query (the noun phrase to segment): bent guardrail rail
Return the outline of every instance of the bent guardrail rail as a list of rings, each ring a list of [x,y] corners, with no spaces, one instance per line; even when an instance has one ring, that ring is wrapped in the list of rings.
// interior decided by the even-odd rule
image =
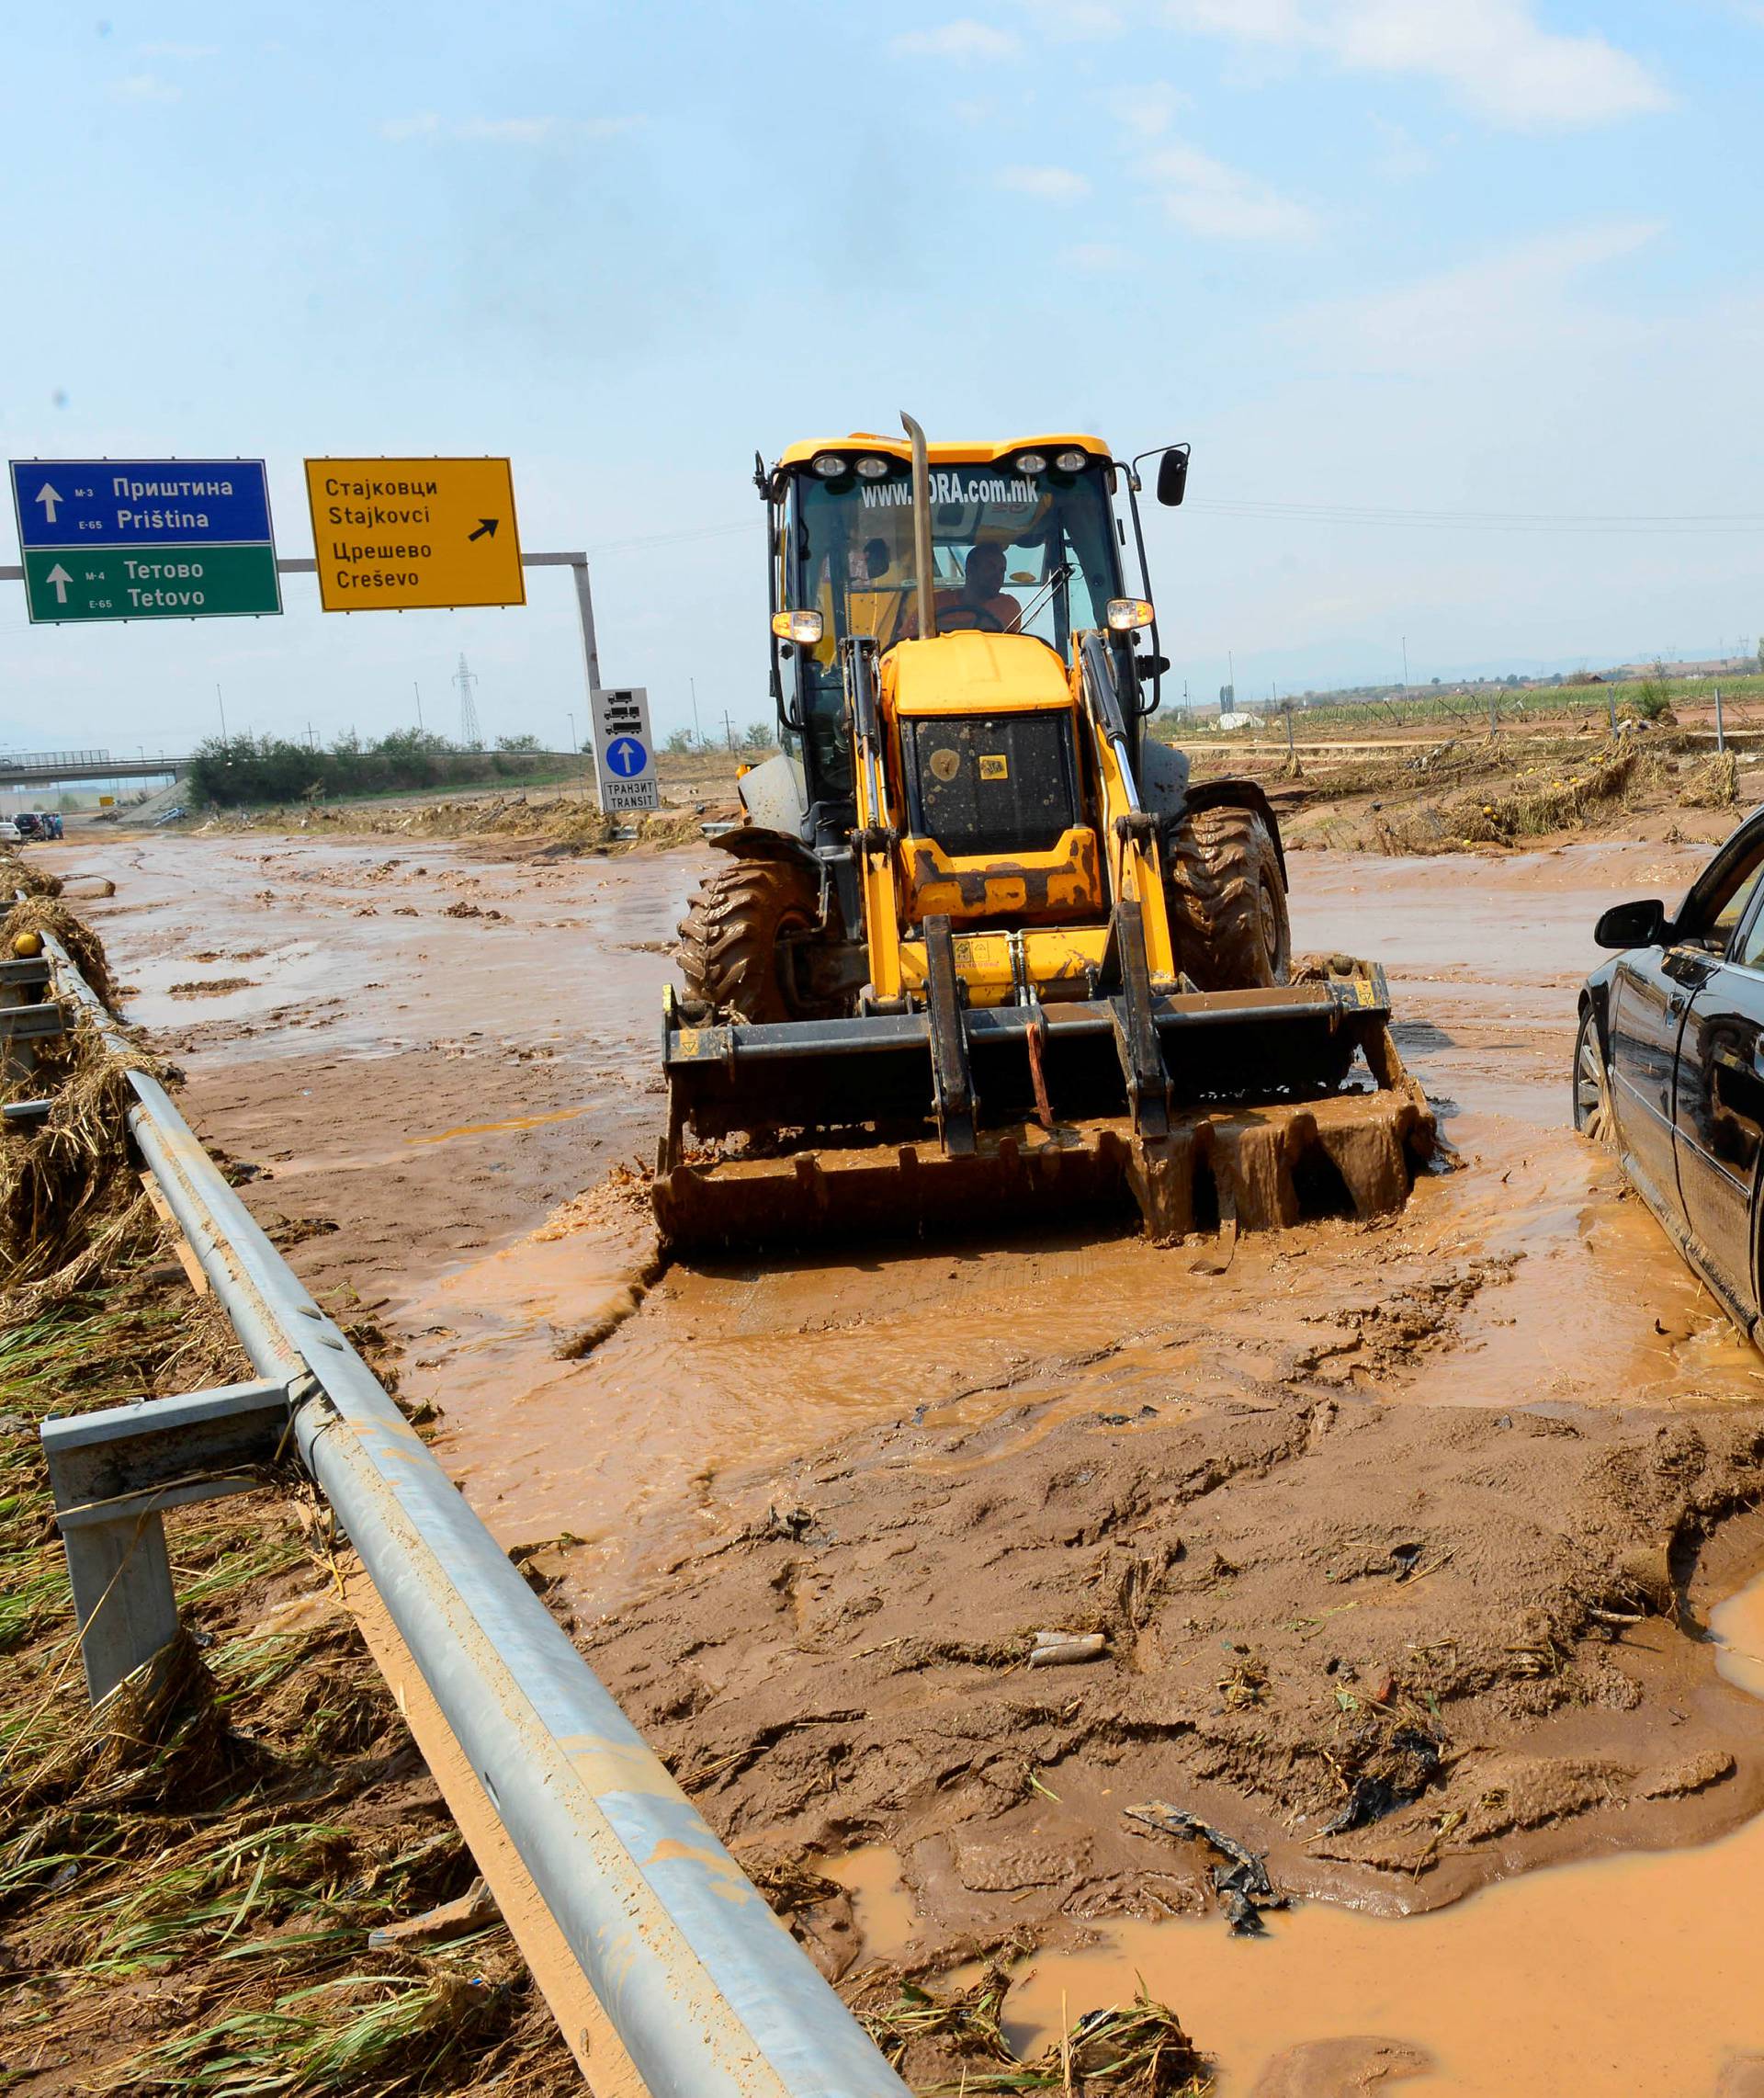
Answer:
[[[572,1956],[653,2098],[904,2098],[907,2091],[458,1491],[345,1336],[310,1295],[226,1182],[156,1080],[131,1070],[133,1140],[263,1382],[46,1423],[43,1432],[73,1567],[85,1537],[108,1540],[74,1578],[95,1693],[164,1644],[170,1588],[151,1548],[162,1507],[258,1482],[241,1462],[254,1421],[283,1446],[289,1436],[338,1518]],[[60,989],[119,1050],[127,1041],[59,943],[44,936]],[[288,1408],[264,1407],[277,1388]]]

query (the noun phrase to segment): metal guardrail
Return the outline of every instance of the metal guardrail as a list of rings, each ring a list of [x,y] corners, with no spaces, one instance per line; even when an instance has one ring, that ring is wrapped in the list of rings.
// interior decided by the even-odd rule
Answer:
[[[109,1614],[111,1681],[131,1641],[143,1661],[164,1639],[167,1591],[146,1593],[131,1616],[127,1593],[136,1559],[156,1579],[154,1552],[121,1549],[156,1529],[162,1506],[240,1486],[241,1415],[263,1417],[266,1387],[286,1393],[287,1412],[273,1411],[332,1506],[583,1976],[654,2098],[904,2098],[907,2091],[481,1524],[346,1338],[283,1261],[155,1080],[133,1071],[132,1138],[263,1383],[44,1423],[72,1561],[79,1537],[108,1532],[108,1550],[84,1570],[83,1638],[98,1595]],[[61,990],[119,1049],[127,1044],[60,944],[44,939]],[[140,1438],[162,1409],[178,1444],[158,1466],[130,1466],[113,1446]],[[201,1436],[222,1435],[201,1480]]]
[[[54,767],[64,765],[95,765],[110,762],[110,753],[107,748],[44,753],[0,753],[0,767],[14,771],[52,774]]]

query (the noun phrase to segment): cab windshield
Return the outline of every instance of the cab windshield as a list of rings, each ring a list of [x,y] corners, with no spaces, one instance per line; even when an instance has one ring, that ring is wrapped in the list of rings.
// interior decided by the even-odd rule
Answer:
[[[935,467],[930,472],[930,491],[936,614],[939,631],[1022,632],[1040,638],[1068,662],[1072,633],[1106,626],[1106,602],[1121,594],[1105,461],[1097,461],[1074,473],[1050,467],[1026,477],[1009,462]],[[869,636],[884,650],[918,635],[917,584],[910,471],[892,459],[886,478],[867,480],[852,471],[829,481],[806,469],[795,474],[785,543],[784,602],[790,609],[817,609],[823,617],[822,639],[797,655],[797,705],[811,776],[811,799],[850,792],[851,759],[845,731],[839,645],[850,633]]]
[[[1072,474],[1052,468],[1026,477],[1007,462],[933,468],[930,477],[933,574],[939,630],[1020,631],[1038,636],[1066,659],[1072,631],[1104,626],[1106,602],[1120,594],[1102,461]],[[786,590],[790,607],[820,610],[825,623],[821,652],[831,664],[839,641],[851,632],[873,637],[883,649],[918,634],[917,586],[910,473],[892,460],[888,478],[869,481],[851,472],[830,482],[807,471],[797,476]]]

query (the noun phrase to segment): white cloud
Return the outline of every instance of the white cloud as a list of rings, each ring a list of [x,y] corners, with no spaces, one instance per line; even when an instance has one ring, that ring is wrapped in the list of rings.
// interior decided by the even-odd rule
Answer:
[[[1198,148],[1171,142],[1141,160],[1139,169],[1174,221],[1204,238],[1300,241],[1313,237],[1318,229],[1317,216],[1306,205],[1283,196],[1257,178],[1225,164]]]
[[[438,138],[467,143],[533,145],[585,139],[604,139],[620,135],[636,128],[643,119],[634,116],[607,117],[583,120],[567,120],[549,116],[502,119],[475,116],[446,122],[435,112],[383,120],[379,128],[380,136],[393,142]]]
[[[1532,369],[1549,369],[1560,352],[1563,369],[1574,368],[1573,346],[1611,333],[1614,323],[1571,302],[1579,279],[1599,267],[1636,252],[1663,230],[1657,221],[1622,219],[1541,235],[1484,257],[1370,296],[1328,301],[1304,308],[1283,323],[1283,332],[1316,357],[1362,371],[1426,375],[1518,359]]]
[[[1061,263],[1080,269],[1100,273],[1118,271],[1131,267],[1136,258],[1127,247],[1109,243],[1082,243],[1069,246],[1061,251],[1058,258]]]
[[[1383,146],[1372,164],[1374,171],[1380,178],[1395,186],[1419,178],[1432,172],[1434,163],[1432,155],[1416,141],[1405,127],[1374,117],[1374,128],[1383,141]]]
[[[1482,116],[1515,129],[1538,130],[1595,125],[1670,107],[1667,87],[1642,62],[1596,32],[1566,34],[1545,28],[1537,18],[1534,0],[1168,0],[1168,15],[1178,27],[1245,44],[1317,51],[1350,72],[1430,76],[1447,85]]]
[[[962,17],[932,28],[906,32],[895,38],[889,48],[896,56],[953,60],[958,62],[1012,59],[1022,49],[1016,36],[969,17]]]
[[[1044,202],[1063,205],[1077,202],[1091,194],[1091,184],[1083,176],[1072,170],[1055,165],[1016,165],[999,170],[996,179],[999,187]]]
[[[165,82],[149,72],[112,81],[107,91],[114,99],[141,103],[168,103],[181,99],[182,90],[177,85]]]
[[[480,117],[467,119],[454,127],[451,135],[462,141],[501,143],[531,144],[540,143],[556,135],[560,128],[558,119],[547,117],[494,119]]]
[[[1105,99],[1112,114],[1131,131],[1145,139],[1157,138],[1167,132],[1178,109],[1192,107],[1193,98],[1163,81],[1148,81],[1114,90]]]
[[[1037,25],[1046,36],[1058,40],[1093,40],[1120,35],[1125,25],[1119,11],[1104,0],[1023,0]]]

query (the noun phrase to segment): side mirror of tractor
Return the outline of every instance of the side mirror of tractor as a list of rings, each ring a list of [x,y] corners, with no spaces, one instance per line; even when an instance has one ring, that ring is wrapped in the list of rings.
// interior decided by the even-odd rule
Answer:
[[[1657,899],[1650,899],[1612,906],[1604,912],[1596,924],[1593,935],[1595,943],[1603,949],[1619,950],[1666,945],[1668,929],[1664,904]]]
[[[1189,463],[1189,448],[1184,445],[1165,449],[1160,461],[1156,490],[1158,503],[1165,506],[1179,506],[1183,499]]]

